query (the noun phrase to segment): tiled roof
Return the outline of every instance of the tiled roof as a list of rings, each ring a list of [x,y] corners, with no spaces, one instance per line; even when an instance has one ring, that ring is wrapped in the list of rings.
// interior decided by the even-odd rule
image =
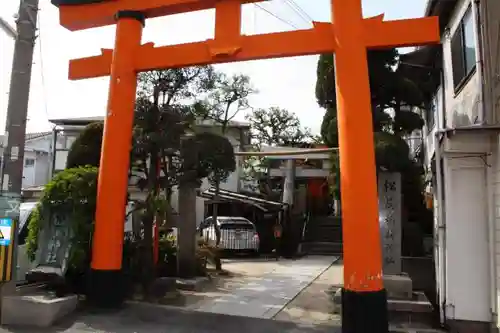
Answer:
[[[25,139],[28,140],[30,140],[42,137],[49,135],[53,134],[52,133],[51,131],[46,131],[48,132],[42,132],[26,133]]]
[[[47,136],[52,134],[52,132],[48,131],[46,132],[40,132],[26,133],[25,138],[25,140],[31,140]],[[3,134],[1,135],[0,136],[0,146],[3,146],[4,142],[5,135]]]

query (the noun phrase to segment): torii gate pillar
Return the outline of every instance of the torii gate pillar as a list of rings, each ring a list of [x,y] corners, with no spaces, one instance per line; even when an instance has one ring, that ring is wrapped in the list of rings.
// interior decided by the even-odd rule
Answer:
[[[372,116],[371,98],[367,57],[367,47],[362,42],[365,38],[363,23],[361,0],[332,0],[332,15],[336,38],[335,65],[340,163],[344,274],[344,287],[342,291],[342,325],[344,333],[374,332],[379,333],[388,332],[388,321],[387,298],[383,283],[381,242],[379,224],[378,199]]]

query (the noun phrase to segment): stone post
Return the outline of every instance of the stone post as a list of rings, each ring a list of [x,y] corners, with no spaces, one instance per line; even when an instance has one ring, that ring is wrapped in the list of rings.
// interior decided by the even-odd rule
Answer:
[[[286,170],[284,182],[283,197],[283,202],[289,204],[291,208],[291,206],[293,206],[294,201],[295,179],[295,160],[291,159],[286,161]]]
[[[383,271],[384,275],[398,275],[402,273],[401,254],[402,232],[402,205],[401,182],[401,175],[397,173],[380,172],[378,176],[379,210],[379,220],[381,231],[381,239],[383,258]]]
[[[198,186],[197,181],[196,169],[198,154],[196,148],[196,144],[188,137],[183,137],[181,144],[181,155],[183,158],[183,170],[180,181],[179,190],[179,210],[180,220],[177,226],[178,230],[177,241],[177,258],[178,276],[185,278],[195,277],[197,264],[196,257],[196,199],[197,195],[196,190]]]

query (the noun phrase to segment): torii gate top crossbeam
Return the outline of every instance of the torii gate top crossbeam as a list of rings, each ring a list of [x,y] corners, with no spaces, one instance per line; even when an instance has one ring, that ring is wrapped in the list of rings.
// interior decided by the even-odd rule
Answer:
[[[146,18],[151,18],[215,8],[216,4],[219,0],[119,0],[52,0],[52,3],[60,8],[60,24],[69,30],[74,31],[111,25],[115,23],[115,14],[121,10],[139,11],[143,13]],[[260,2],[269,0],[239,0],[238,2],[242,4]]]
[[[257,2],[266,0],[91,0],[51,0],[54,4],[59,6],[61,25],[71,30],[80,30],[114,23],[114,17],[119,10],[140,11],[147,18],[211,8],[215,8],[215,38],[207,41],[160,47],[155,47],[153,43],[141,45],[133,57],[134,71],[139,72],[161,69],[262,59],[329,53],[335,52],[338,43],[334,23],[313,22],[313,29],[248,36],[241,35],[241,4]],[[438,18],[433,17],[383,22],[383,14],[375,17],[362,20],[363,38],[359,42],[369,48],[401,47],[422,45],[440,42]],[[70,62],[69,78],[74,80],[106,76],[110,75],[113,50],[102,49],[102,55],[74,60]]]
[[[135,63],[135,71],[140,72],[168,68],[175,68],[211,64],[274,58],[311,55],[336,52],[335,29],[333,23],[313,22],[313,28],[302,30],[247,36],[241,36],[233,37],[220,36],[207,41],[168,46],[154,47],[153,42],[142,45],[138,52]],[[438,43],[440,39],[438,32],[438,20],[432,17],[428,18],[383,22],[383,15],[364,20],[364,44],[369,48],[398,47],[424,45],[430,42]],[[75,80],[106,76],[110,74],[111,63],[113,53],[111,49],[103,49],[101,55],[92,57],[72,60],[70,63],[69,78]],[[220,21],[216,19],[216,26],[227,27],[227,23],[222,21],[225,16],[221,15]]]

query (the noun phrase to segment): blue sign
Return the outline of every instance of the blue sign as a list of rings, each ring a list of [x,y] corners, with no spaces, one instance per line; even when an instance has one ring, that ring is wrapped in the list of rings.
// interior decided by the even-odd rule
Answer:
[[[11,218],[1,218],[0,221],[0,246],[9,246],[11,242],[12,229],[12,225],[13,223]]]

